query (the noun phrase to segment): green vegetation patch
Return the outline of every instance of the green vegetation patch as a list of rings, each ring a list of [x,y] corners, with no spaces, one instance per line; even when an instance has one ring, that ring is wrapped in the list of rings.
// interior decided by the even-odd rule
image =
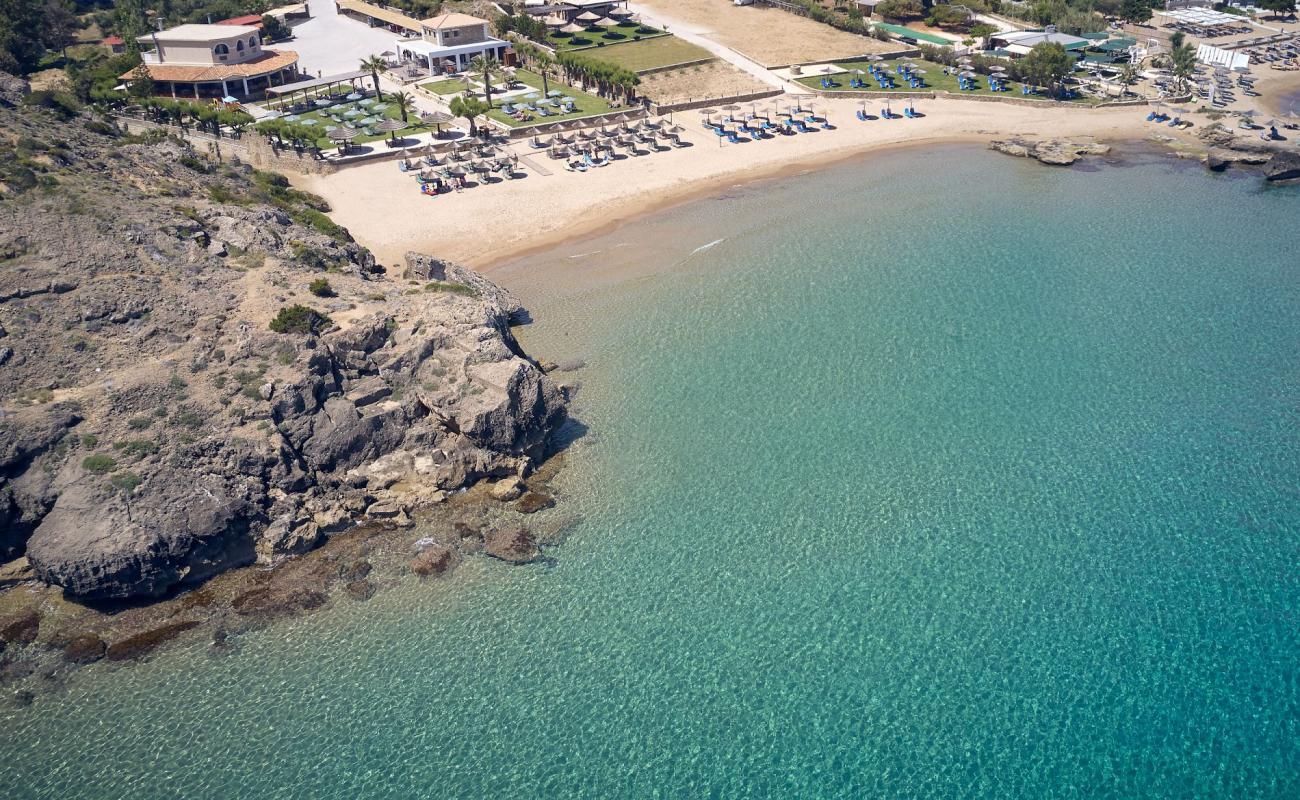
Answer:
[[[332,320],[327,316],[309,307],[297,304],[280,309],[275,318],[269,323],[269,327],[273,332],[285,334],[315,334],[333,325]]]
[[[107,454],[100,453],[96,453],[85,458],[82,463],[82,467],[87,471],[97,474],[106,474],[117,468],[117,462],[113,457]]]

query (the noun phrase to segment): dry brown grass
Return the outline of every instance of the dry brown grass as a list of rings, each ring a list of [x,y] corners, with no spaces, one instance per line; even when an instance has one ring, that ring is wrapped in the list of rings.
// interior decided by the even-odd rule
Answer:
[[[707,99],[738,96],[771,88],[750,75],[726,62],[713,61],[706,64],[642,76],[642,82],[638,88],[642,94],[661,104],[668,104],[697,99]]]
[[[729,0],[642,0],[641,4],[654,11],[689,24],[693,28],[708,32],[708,37],[735,50],[765,66],[782,66],[793,63],[842,58],[874,52],[885,52],[898,47],[874,39],[838,30],[827,25],[774,8],[754,6],[737,7]]]

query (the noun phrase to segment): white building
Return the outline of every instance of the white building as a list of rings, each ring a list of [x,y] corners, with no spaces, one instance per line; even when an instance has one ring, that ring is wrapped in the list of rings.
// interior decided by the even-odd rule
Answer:
[[[397,52],[402,59],[423,62],[431,73],[447,71],[461,71],[476,55],[486,55],[501,61],[510,43],[491,36],[488,21],[460,13],[449,13],[420,21],[421,37],[397,42]]]

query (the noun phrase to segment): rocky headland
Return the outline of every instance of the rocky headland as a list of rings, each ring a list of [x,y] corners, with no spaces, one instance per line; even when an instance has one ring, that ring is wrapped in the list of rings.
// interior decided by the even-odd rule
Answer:
[[[546,507],[550,497],[532,474],[549,454],[552,434],[566,421],[566,391],[520,349],[509,328],[523,311],[510,295],[470,270],[414,253],[401,265],[381,265],[328,217],[323,200],[292,189],[281,176],[208,160],[174,138],[124,135],[109,121],[6,92],[0,103],[0,562],[0,588],[49,599],[41,587],[77,604],[132,606],[175,597],[235,567],[278,565],[354,530],[402,530],[423,507],[461,502],[448,496],[490,478],[482,491],[467,493],[489,504]],[[204,603],[192,602],[149,618],[135,641],[104,642],[100,632],[65,631],[56,643],[73,663],[125,656],[183,632]],[[515,521],[499,548],[484,540],[479,522],[463,523],[456,533],[429,545],[454,549],[443,560],[415,551],[408,556],[445,569],[463,549],[519,562],[537,554]],[[0,602],[0,648],[32,643],[41,614],[20,602]],[[234,613],[255,617],[269,607],[320,605],[316,596],[281,587],[262,595],[231,594]],[[368,597],[366,569],[355,568],[346,582],[354,596]]]
[[[1181,158],[1198,159],[1210,172],[1221,172],[1233,165],[1258,171],[1267,183],[1289,183],[1300,181],[1300,154],[1290,140],[1268,141],[1249,135],[1242,135],[1220,122],[1212,122],[1190,134],[1185,131],[1177,136],[1162,132],[1152,132],[1149,141],[1170,148]],[[1015,157],[1030,158],[1051,166],[1070,166],[1088,156],[1109,155],[1111,146],[1088,140],[1014,138],[990,141],[990,149]]]

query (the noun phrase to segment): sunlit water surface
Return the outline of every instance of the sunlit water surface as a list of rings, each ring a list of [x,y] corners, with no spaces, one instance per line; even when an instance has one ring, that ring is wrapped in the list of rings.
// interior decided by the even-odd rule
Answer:
[[[235,653],[216,656],[198,639],[131,668],[87,667],[60,693],[0,711],[0,797],[405,797],[1300,797],[1300,263],[1296,189],[1264,190],[1256,179],[1208,176],[1153,156],[1088,171],[1051,169],[965,147],[879,154],[823,173],[745,187],[503,269],[500,276],[528,300],[536,323],[520,333],[530,351],[556,360],[584,358],[574,415],[591,431],[570,448],[558,512],[583,515],[550,568],[473,560],[442,584],[409,580],[363,604],[340,599],[315,615],[243,637]]]

